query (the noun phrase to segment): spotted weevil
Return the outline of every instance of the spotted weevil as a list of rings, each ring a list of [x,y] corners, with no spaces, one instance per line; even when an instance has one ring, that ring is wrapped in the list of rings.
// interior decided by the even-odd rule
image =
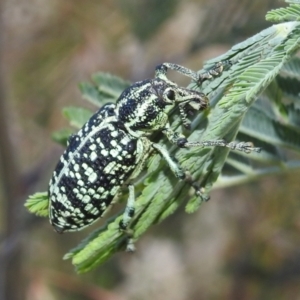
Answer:
[[[159,152],[166,161],[176,177],[182,180],[187,178],[186,172],[182,168],[169,154],[165,147],[151,141],[151,133],[160,132],[166,136],[169,141],[181,148],[221,146],[245,152],[260,151],[250,143],[240,142],[227,143],[223,140],[189,142],[184,135],[172,130],[169,123],[168,115],[172,109],[178,107],[180,117],[184,126],[189,127],[187,115],[191,109],[198,111],[208,108],[208,98],[201,92],[181,87],[169,80],[166,75],[169,68],[193,79],[199,85],[205,80],[220,75],[224,67],[231,64],[227,61],[215,64],[213,67],[200,75],[191,70],[176,64],[164,63],[156,67],[155,78],[137,82],[123,91],[115,104],[106,104],[90,118],[78,133],[73,135],[69,138],[68,145],[57,165],[49,184],[49,194],[50,203],[49,210],[50,222],[58,233],[79,230],[89,225],[105,214],[116,200],[121,188],[127,185],[129,194],[127,203],[120,226],[120,230],[126,230],[134,213],[134,205],[135,199],[133,183],[142,170],[149,156],[155,151]],[[197,194],[202,192],[195,187]]]

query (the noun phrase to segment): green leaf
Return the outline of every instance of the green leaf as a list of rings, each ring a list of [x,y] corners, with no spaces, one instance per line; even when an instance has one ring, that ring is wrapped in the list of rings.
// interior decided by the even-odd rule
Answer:
[[[80,83],[79,87],[82,93],[84,99],[85,99],[97,106],[100,107],[109,102],[116,102],[120,95],[131,83],[117,76],[107,73],[99,72],[93,75],[92,74],[92,79],[95,84],[87,83],[86,82]]]
[[[63,115],[67,118],[70,123],[70,125],[74,127],[79,129],[89,120],[92,115],[92,112],[89,110],[82,108],[70,106],[63,109]]]
[[[24,205],[29,211],[30,212],[37,215],[37,216],[46,217],[48,216],[48,210],[49,204],[48,193],[46,192],[39,192],[29,196]]]
[[[279,86],[282,90],[283,92],[292,97],[298,97],[299,100],[300,86],[300,82],[298,79],[294,78],[287,78],[279,76],[277,78],[277,82]]]
[[[277,145],[283,147],[287,147],[296,151],[300,151],[300,135],[298,131],[269,117],[266,113],[258,109],[252,108],[246,115],[244,119],[240,128],[240,131],[247,134],[251,136],[252,135],[257,138],[269,143],[273,145]]]
[[[291,77],[300,80],[300,58],[296,57],[293,57],[292,59],[285,64],[283,66],[280,72],[280,75],[286,77]]]
[[[294,0],[295,1],[287,1],[285,2],[294,3],[298,3],[296,4],[292,4],[285,8],[281,8],[273,10],[267,13],[266,18],[267,21],[276,22],[282,22],[295,21],[299,21],[300,19],[300,9],[299,2]]]
[[[96,230],[89,236],[84,240],[75,248],[70,251],[64,257],[64,259],[70,259],[71,257],[73,263],[76,267],[76,271],[80,273],[86,272],[107,260],[111,254],[117,250],[114,242],[116,241],[120,251],[121,249],[125,250],[126,243],[126,239],[122,233],[119,229],[119,223],[114,222],[114,223],[109,224],[107,229],[104,227]],[[121,221],[121,217],[120,217],[115,220]]]
[[[63,128],[63,129],[56,131],[52,133],[52,139],[56,142],[60,144],[66,148],[67,142],[70,136],[73,132],[74,131],[68,128]]]
[[[86,82],[82,82],[79,84],[79,88],[82,94],[83,99],[87,100],[96,106],[100,107],[105,103],[104,99],[101,98],[101,95],[97,87],[90,83]]]
[[[93,75],[92,74],[92,79],[95,83],[99,91],[100,95],[104,100],[106,102],[116,102],[120,95],[125,89],[131,85],[131,83],[117,76],[107,73],[99,72]]]
[[[286,108],[288,112],[289,123],[292,127],[293,126],[299,130],[300,124],[300,109],[294,106],[296,105],[292,104],[289,104],[291,105],[287,105]]]

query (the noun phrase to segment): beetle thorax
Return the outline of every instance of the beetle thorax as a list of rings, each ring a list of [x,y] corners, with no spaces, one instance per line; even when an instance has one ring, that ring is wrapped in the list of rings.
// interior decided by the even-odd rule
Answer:
[[[163,129],[168,120],[168,113],[175,105],[175,101],[167,98],[166,93],[171,86],[164,81],[157,79],[152,79],[139,82],[125,90],[121,95],[117,103],[116,113],[119,120],[132,135],[136,137],[148,135],[155,131]]]

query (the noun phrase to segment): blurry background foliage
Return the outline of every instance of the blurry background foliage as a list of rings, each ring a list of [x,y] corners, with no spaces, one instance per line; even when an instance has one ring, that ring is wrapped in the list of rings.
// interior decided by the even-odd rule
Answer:
[[[116,74],[131,81],[152,77],[156,65],[164,61],[172,61],[194,69],[201,69],[203,61],[223,53],[234,44],[272,25],[264,20],[265,12],[284,3],[277,1],[241,0],[116,1],[44,0],[2,1],[1,12],[0,143],[1,154],[0,217],[1,240],[0,249],[0,299],[179,299],[296,299],[300,297],[300,255],[299,172],[265,178],[257,182],[212,193],[212,199],[193,215],[187,215],[181,210],[150,231],[138,244],[138,252],[133,256],[121,253],[99,268],[83,276],[76,276],[70,263],[61,261],[62,255],[87,235],[87,231],[62,236],[55,234],[46,219],[29,215],[22,206],[27,196],[37,190],[46,190],[48,181],[63,148],[50,141],[50,133],[68,124],[61,115],[62,106],[83,105],[77,83],[88,79],[92,73],[101,70]],[[184,78],[173,76],[179,84],[185,84]],[[95,108],[84,103],[90,110]]]

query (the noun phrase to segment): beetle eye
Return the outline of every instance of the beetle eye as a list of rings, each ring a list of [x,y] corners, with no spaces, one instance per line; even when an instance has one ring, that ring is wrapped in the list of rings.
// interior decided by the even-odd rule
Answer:
[[[169,100],[175,100],[175,94],[174,90],[172,90],[170,89],[167,93],[166,95]]]

